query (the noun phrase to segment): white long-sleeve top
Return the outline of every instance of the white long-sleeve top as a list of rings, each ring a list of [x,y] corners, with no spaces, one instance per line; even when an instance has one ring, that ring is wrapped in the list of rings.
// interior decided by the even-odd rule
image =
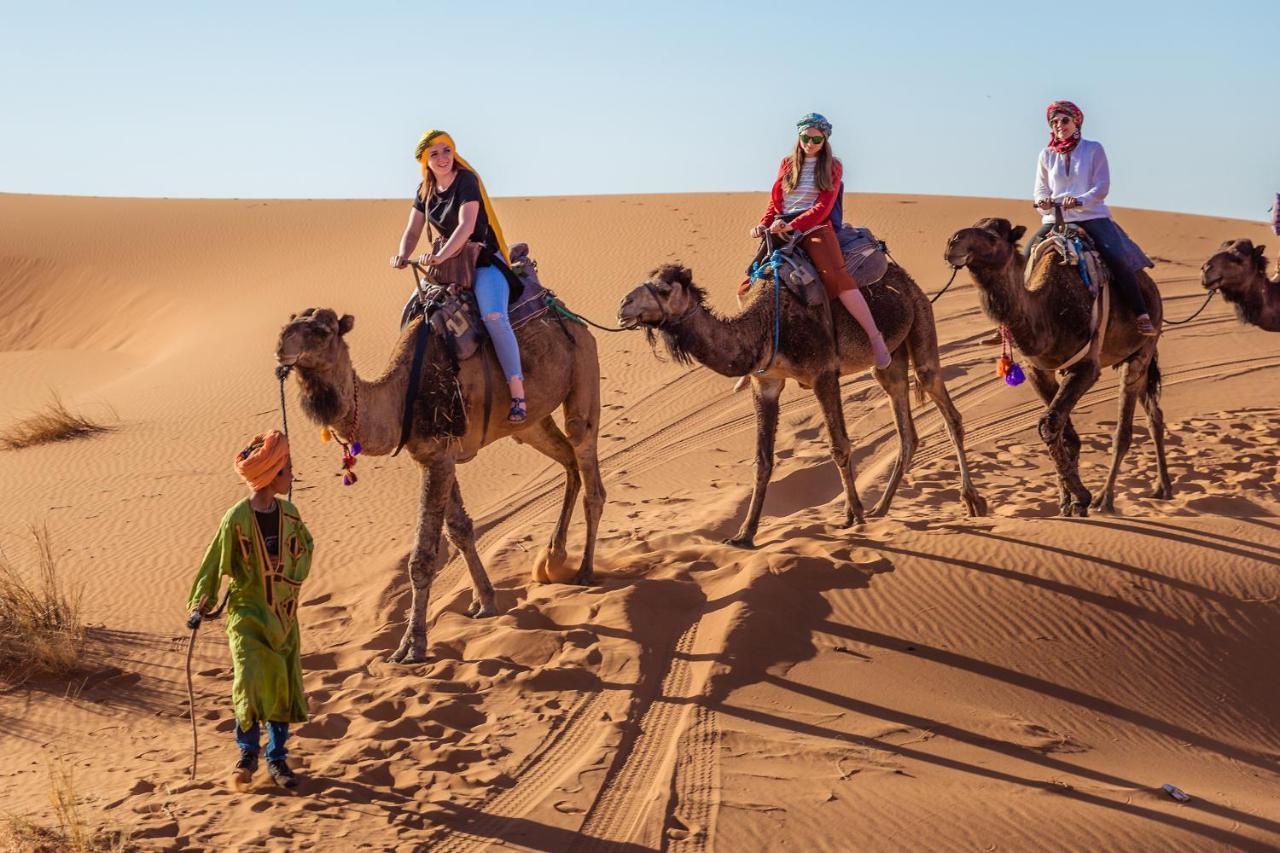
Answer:
[[[1106,218],[1111,218],[1111,213],[1105,202],[1110,183],[1108,162],[1102,144],[1082,138],[1070,154],[1061,154],[1046,147],[1039,153],[1034,200],[1049,199],[1053,201],[1061,201],[1068,197],[1075,197],[1081,206],[1063,210],[1064,219],[1069,222]],[[1042,221],[1046,223],[1055,221],[1051,210],[1043,214]]]

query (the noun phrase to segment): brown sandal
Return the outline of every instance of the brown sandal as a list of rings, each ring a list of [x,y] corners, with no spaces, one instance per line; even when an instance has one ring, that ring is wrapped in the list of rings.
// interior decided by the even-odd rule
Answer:
[[[508,417],[508,422],[514,424],[524,423],[527,419],[527,411],[525,398],[513,397],[511,406]]]
[[[1159,333],[1150,320],[1149,316],[1144,315],[1137,318],[1137,329],[1141,335],[1153,337],[1158,335]]]

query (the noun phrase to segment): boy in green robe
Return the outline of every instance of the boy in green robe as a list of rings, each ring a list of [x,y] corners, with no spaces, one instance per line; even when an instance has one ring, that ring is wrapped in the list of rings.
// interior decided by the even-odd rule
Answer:
[[[226,627],[234,668],[232,695],[236,719],[236,738],[241,754],[232,777],[237,786],[247,786],[257,768],[260,749],[260,723],[268,724],[267,762],[271,778],[285,789],[296,786],[297,778],[286,762],[288,725],[308,720],[300,663],[300,641],[297,613],[301,585],[309,573],[314,544],[294,505],[276,496],[287,492],[293,479],[287,438],[277,430],[256,436],[236,457],[235,467],[249,487],[250,496],[238,502],[226,513],[197,573],[188,601],[194,620],[217,600],[222,577],[229,578],[229,601]]]

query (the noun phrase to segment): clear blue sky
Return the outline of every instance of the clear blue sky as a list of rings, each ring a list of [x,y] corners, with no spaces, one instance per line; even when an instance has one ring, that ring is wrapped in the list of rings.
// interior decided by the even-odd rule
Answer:
[[[1021,197],[1030,195],[1036,153],[1047,137],[1042,109],[1052,98],[1074,99],[1086,112],[1085,135],[1105,143],[1112,165],[1112,204],[1262,219],[1280,182],[1280,0],[1231,2],[977,3],[882,1],[871,3],[555,2],[363,3],[285,2],[117,3],[0,2],[0,192],[199,197],[408,197],[417,181],[411,150],[422,129],[447,128],[496,196],[765,190],[802,114],[819,110],[835,122],[834,148],[846,163],[849,190]]]

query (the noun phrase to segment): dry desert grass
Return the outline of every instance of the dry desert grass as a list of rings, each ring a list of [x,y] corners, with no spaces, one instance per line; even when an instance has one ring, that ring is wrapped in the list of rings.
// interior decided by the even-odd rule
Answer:
[[[69,411],[59,396],[55,394],[51,403],[44,409],[16,423],[0,432],[0,446],[11,451],[44,444],[70,440],[110,431],[114,428]]]

